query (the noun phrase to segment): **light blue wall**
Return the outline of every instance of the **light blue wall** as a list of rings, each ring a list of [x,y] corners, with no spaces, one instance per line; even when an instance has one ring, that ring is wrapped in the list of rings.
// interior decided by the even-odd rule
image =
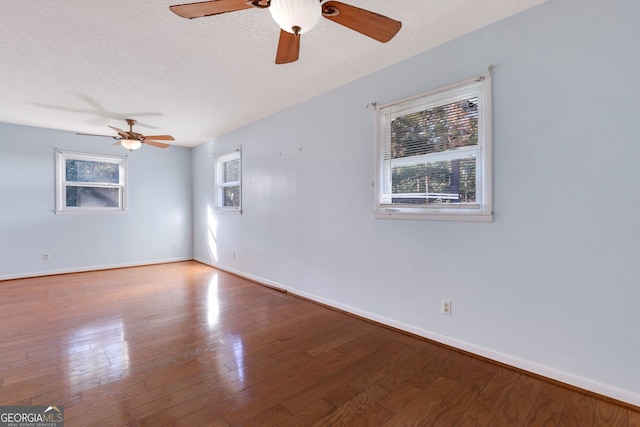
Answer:
[[[121,146],[111,146],[113,139],[77,136],[73,133],[0,123],[0,279],[100,268],[142,264],[192,258],[192,205],[191,148],[173,147],[163,150],[147,146],[128,155],[129,179],[129,212],[125,214],[107,215],[55,215],[54,149],[116,155],[127,153]],[[48,252],[50,261],[42,261],[42,252]]]
[[[638,55],[640,2],[624,0],[610,1],[550,0],[540,6],[419,55],[248,126],[194,150],[194,254],[196,258],[361,313],[450,339],[522,362],[521,366],[542,366],[541,372],[585,386],[640,404],[640,274],[639,177],[640,139],[636,127],[640,96],[640,60]],[[389,102],[484,72],[494,64],[494,220],[493,224],[373,220],[373,110],[364,107],[371,101]],[[213,203],[213,153],[226,153],[243,145],[244,215],[208,215]],[[453,300],[453,316],[439,313],[442,298]]]

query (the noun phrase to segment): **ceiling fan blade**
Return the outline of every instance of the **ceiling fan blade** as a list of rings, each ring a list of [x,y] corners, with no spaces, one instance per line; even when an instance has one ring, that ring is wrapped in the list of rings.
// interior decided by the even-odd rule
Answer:
[[[95,134],[87,133],[75,133],[76,135],[93,136],[102,137],[117,138],[116,136],[110,135]]]
[[[144,136],[143,140],[149,140],[147,139],[156,140],[170,140],[172,141],[176,139],[170,135],[153,135],[149,136]]]
[[[276,64],[282,64],[294,62],[299,59],[300,39],[300,35],[296,35],[288,32],[281,29],[276,58]]]
[[[181,17],[189,19],[208,16],[241,10],[254,7],[250,4],[247,4],[246,0],[210,0],[212,1],[207,1],[169,6],[171,11]]]
[[[382,15],[363,9],[336,1],[328,1],[322,5],[323,16],[328,19],[374,39],[380,42],[385,43],[392,39],[397,33],[401,29],[402,23]]]
[[[140,142],[156,147],[161,148],[166,148],[170,146],[169,144],[153,141],[146,139]]]

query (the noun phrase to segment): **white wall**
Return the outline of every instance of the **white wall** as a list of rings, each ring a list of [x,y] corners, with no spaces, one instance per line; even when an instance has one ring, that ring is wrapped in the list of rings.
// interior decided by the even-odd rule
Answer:
[[[640,405],[640,279],[640,198],[638,168],[640,141],[636,127],[640,89],[640,62],[638,54],[640,3],[622,0],[551,0],[538,7],[390,67],[196,148],[193,153],[194,179],[194,255],[198,259],[382,321],[564,381]],[[371,101],[389,102],[484,72],[494,64],[494,220],[493,224],[373,220],[373,110],[364,107]],[[209,215],[213,202],[213,154],[230,151],[243,145],[244,215]],[[442,298],[453,300],[453,316],[439,313]]]
[[[169,261],[192,258],[192,214],[191,149],[174,146],[164,150],[148,147],[128,153],[129,183],[129,212],[125,214],[107,215],[54,215],[55,193],[54,156],[55,149],[105,154],[120,155],[127,153],[121,146],[111,146],[113,139],[79,136],[66,132],[0,123],[0,279]],[[42,252],[47,252],[51,258],[47,261],[42,261]]]

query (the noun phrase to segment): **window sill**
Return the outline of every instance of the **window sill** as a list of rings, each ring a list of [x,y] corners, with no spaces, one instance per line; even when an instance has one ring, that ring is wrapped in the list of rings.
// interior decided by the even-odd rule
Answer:
[[[244,212],[240,209],[222,209],[218,208],[215,210],[216,214],[227,215],[240,215]]]
[[[93,215],[97,214],[100,215],[105,214],[109,215],[116,214],[125,214],[129,212],[127,210],[117,209],[88,209],[68,210],[53,210],[54,214],[59,215],[88,215],[86,214]]]
[[[374,219],[407,220],[424,220],[443,221],[466,222],[493,222],[493,212],[441,212],[429,212],[385,211],[374,211]]]

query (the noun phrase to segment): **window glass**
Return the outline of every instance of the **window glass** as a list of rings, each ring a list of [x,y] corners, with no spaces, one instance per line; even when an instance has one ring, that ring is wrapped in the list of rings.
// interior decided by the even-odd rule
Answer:
[[[72,159],[66,158],[66,181],[83,182],[92,182],[119,183],[120,179],[119,175],[120,167],[119,163],[94,161],[86,160]]]
[[[223,182],[231,182],[240,180],[240,159],[236,158],[223,163]]]
[[[240,206],[240,186],[233,186],[231,187],[223,187],[223,207],[236,207],[236,208]]]
[[[116,208],[119,206],[120,188],[83,187],[81,186],[66,186],[66,207],[101,207]]]

